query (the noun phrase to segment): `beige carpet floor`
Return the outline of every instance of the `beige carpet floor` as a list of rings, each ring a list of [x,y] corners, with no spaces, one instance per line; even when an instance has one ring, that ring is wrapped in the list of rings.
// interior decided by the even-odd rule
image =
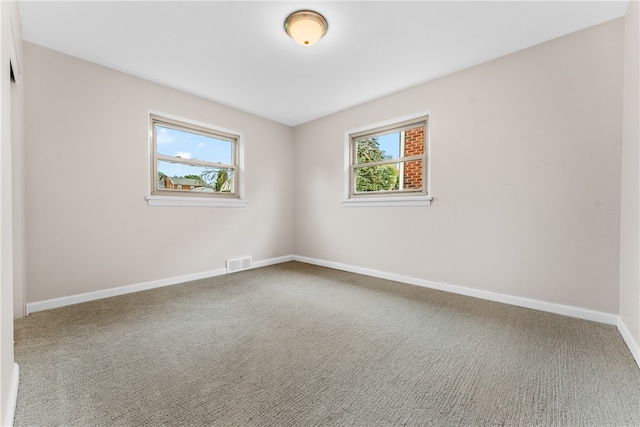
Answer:
[[[490,426],[640,426],[640,371],[615,327],[293,262],[36,313],[16,322],[16,359],[21,371],[15,426],[28,426]]]

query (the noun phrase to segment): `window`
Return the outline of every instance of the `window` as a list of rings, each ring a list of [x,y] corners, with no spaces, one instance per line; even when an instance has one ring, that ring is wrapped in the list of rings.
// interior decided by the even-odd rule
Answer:
[[[151,114],[150,118],[152,150],[151,196],[147,197],[150,205],[219,206],[236,206],[247,203],[241,200],[240,183],[240,136],[201,125]]]
[[[428,115],[378,126],[348,134],[349,163],[347,200],[343,204],[368,206],[379,205],[430,205],[431,198],[428,193]]]

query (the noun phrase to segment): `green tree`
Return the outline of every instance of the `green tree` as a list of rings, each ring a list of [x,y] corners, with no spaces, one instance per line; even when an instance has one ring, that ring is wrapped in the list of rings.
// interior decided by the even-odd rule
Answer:
[[[388,164],[357,168],[356,171],[356,191],[360,192],[375,191],[383,191],[397,189],[399,184],[399,172],[394,164]],[[377,138],[370,138],[357,141],[357,152],[358,164],[375,162],[390,159],[391,157],[381,150]]]
[[[220,169],[216,175],[216,179],[214,185],[214,191],[219,192],[224,191],[228,192],[231,190],[225,187],[225,185],[229,182],[230,178],[228,169]]]
[[[221,169],[210,169],[206,170],[201,174],[199,178],[203,180],[206,184],[206,186],[212,189],[216,192],[231,192],[230,188],[227,188],[230,181],[230,174],[228,169],[219,168]]]

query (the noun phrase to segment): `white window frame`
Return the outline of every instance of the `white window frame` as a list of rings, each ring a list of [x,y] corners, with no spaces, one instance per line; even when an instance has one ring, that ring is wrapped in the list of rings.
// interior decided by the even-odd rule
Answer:
[[[148,183],[149,195],[145,196],[149,206],[174,206],[197,207],[246,207],[248,202],[244,199],[244,135],[239,132],[188,119],[167,114],[149,111],[148,120],[150,170]],[[154,126],[156,122],[176,129],[234,141],[234,165],[220,165],[235,170],[234,193],[202,193],[182,191],[173,191],[160,189],[158,182],[158,162],[163,156],[157,154],[156,136]],[[200,163],[197,161],[184,161],[185,164]]]
[[[430,188],[431,181],[430,176],[430,127],[429,123],[430,117],[430,112],[421,112],[380,122],[354,129],[345,132],[344,154],[345,162],[345,181],[344,198],[341,204],[345,207],[414,206],[430,206],[433,199]],[[401,130],[407,126],[425,120],[425,153],[421,158],[423,166],[423,189],[412,191],[394,191],[363,193],[354,193],[354,187],[356,155],[355,139],[368,136],[372,136],[396,129]]]

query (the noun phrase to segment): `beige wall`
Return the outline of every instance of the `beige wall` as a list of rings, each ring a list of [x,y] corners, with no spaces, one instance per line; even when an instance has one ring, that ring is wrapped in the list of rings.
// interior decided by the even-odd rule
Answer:
[[[631,1],[625,19],[625,35],[623,136],[622,190],[621,233],[620,294],[620,315],[636,343],[636,346],[640,345],[640,171],[639,167],[640,159],[640,91],[639,86],[640,74],[639,59],[640,55],[639,30],[640,15],[639,11],[640,5],[637,1]]]
[[[27,300],[31,302],[224,268],[227,258],[250,256],[256,261],[292,254],[293,249],[292,220],[292,129],[286,126],[158,85],[35,45],[25,42],[25,233]],[[245,190],[248,208],[149,207],[145,200],[149,183],[148,110],[186,118],[243,133],[245,137]],[[167,259],[181,260],[172,264]]]
[[[622,75],[624,20],[618,19],[296,127],[294,131],[295,187],[295,251],[297,255],[562,304],[613,313],[618,313],[619,260]],[[421,111],[430,111],[432,196],[436,197],[431,207],[342,207],[345,131]]]
[[[21,263],[21,253],[14,253],[14,227],[20,227],[20,219],[14,220],[14,214],[20,215],[21,211],[13,202],[20,199],[19,164],[17,168],[15,151],[20,148],[20,129],[15,127],[20,125],[20,119],[14,116],[20,112],[20,86],[10,81],[10,61],[13,65],[17,80],[21,82],[19,70],[23,64],[21,43],[22,43],[19,11],[16,2],[2,1],[0,5],[0,166],[0,337],[0,421],[3,425],[12,422],[11,417],[16,390],[14,386],[13,317],[13,295],[14,279],[21,277],[14,270],[14,262]]]

